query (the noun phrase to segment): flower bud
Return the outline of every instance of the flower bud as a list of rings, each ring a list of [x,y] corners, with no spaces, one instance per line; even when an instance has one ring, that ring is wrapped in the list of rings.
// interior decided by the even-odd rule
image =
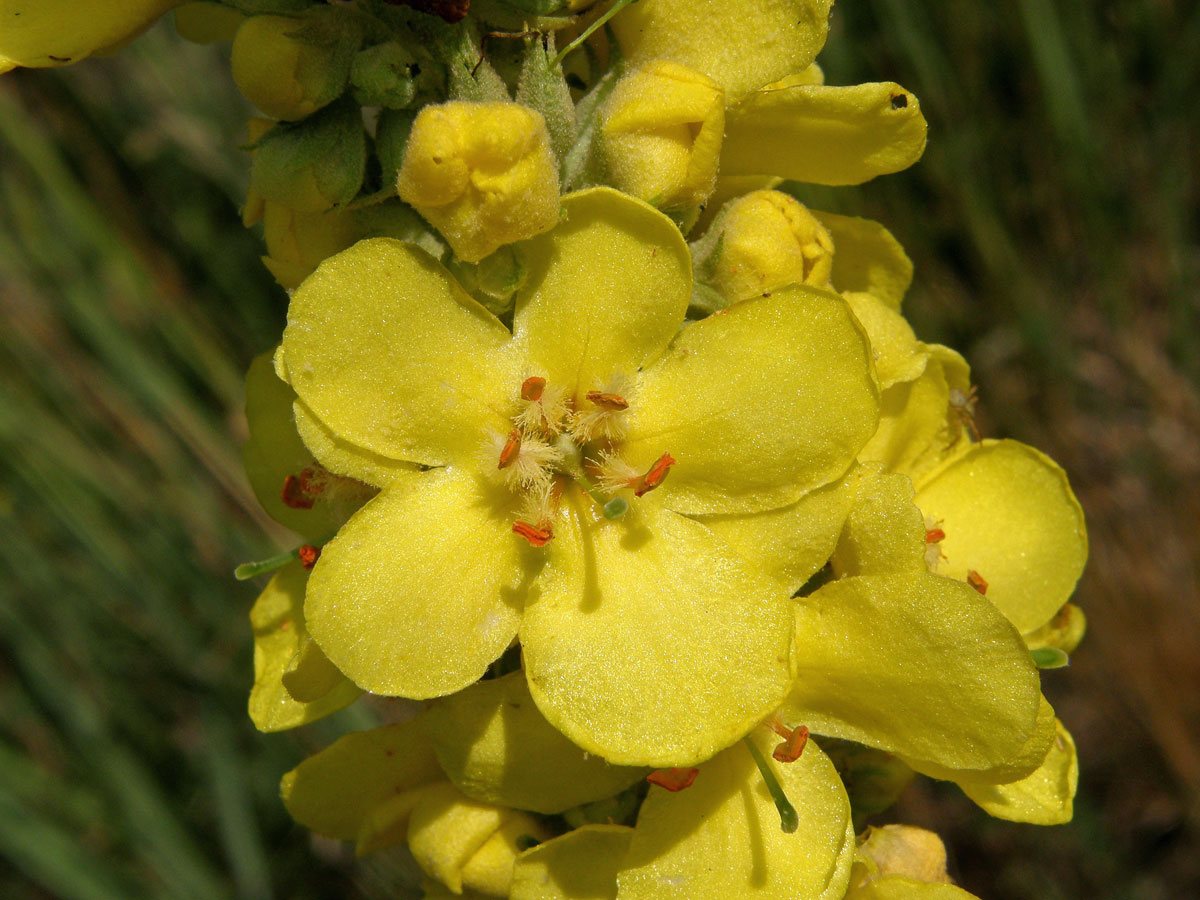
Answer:
[[[238,29],[232,47],[232,73],[238,88],[247,99],[268,116],[287,121],[303,119],[335,99],[343,91],[348,77],[350,58],[346,51],[349,42],[356,48],[358,40],[357,29],[346,17],[323,16],[303,18],[264,15],[248,18]]]
[[[790,283],[802,283],[820,287],[828,287],[833,264],[834,244],[829,232],[803,204],[788,195],[773,190],[759,190],[730,201],[722,210],[705,236],[692,246],[698,278],[712,286],[730,303],[761,295]]]
[[[263,262],[281,286],[289,290],[296,287],[326,258],[348,247],[364,235],[353,213],[343,210],[332,210],[317,212],[300,212],[270,201],[263,205],[262,219],[268,255],[263,258]]]
[[[363,49],[354,58],[350,72],[350,80],[356,101],[365,106],[379,106],[391,109],[401,109],[412,105],[422,90],[432,91],[437,89],[439,80],[438,67],[432,59],[419,59],[413,51],[397,42],[391,41]]]
[[[703,74],[671,62],[654,61],[626,75],[615,87],[602,112],[602,142],[611,183],[621,190],[666,210],[699,206],[714,190],[724,127],[724,92],[720,85]]]
[[[357,193],[363,181],[367,149],[359,106],[347,98],[324,108],[301,123],[277,123],[258,139],[254,151],[251,176],[254,192],[262,198],[302,212],[316,212],[349,202]]]
[[[0,30],[0,74],[17,67],[50,67],[68,64],[131,39],[176,4],[177,0],[98,0],[85,4],[72,0],[39,0],[39,2],[21,4],[20,12],[11,9],[12,2],[0,4],[3,20]]]
[[[474,263],[502,246],[545,232],[559,221],[559,186],[556,161],[550,149],[549,134],[539,113],[514,103],[450,102],[422,109],[414,122],[396,184],[400,197],[415,208],[428,222],[438,229],[460,259]]]
[[[941,839],[933,832],[913,826],[894,824],[868,828],[868,838],[858,849],[858,855],[867,863],[868,869],[875,868],[878,876],[899,875],[921,882],[932,883],[950,883],[946,868],[946,852]]]

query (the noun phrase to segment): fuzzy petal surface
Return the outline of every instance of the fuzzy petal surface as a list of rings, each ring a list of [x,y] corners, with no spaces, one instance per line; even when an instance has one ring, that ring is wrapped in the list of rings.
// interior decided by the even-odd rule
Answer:
[[[296,431],[313,458],[330,472],[377,488],[402,483],[403,479],[416,477],[420,471],[419,466],[390,459],[360,448],[338,437],[302,402],[298,400],[293,405],[293,418]]]
[[[668,355],[643,373],[622,454],[634,468],[645,470],[665,450],[678,462],[655,496],[668,507],[686,514],[726,514],[764,511],[793,503],[808,491],[841,477],[876,428],[879,396],[869,366],[867,340],[844,300],[835,293],[797,284],[735,305],[685,328],[674,341]]]
[[[628,851],[634,829],[615,825],[586,825],[532,848],[520,856],[515,865],[510,900],[614,900],[617,896],[617,874]]]
[[[916,760],[928,760],[949,769],[979,770],[1002,764],[1018,754],[1035,729],[1040,705],[1039,677],[1018,634],[988,601],[962,582],[914,572],[840,578],[797,602],[795,656],[798,675],[785,709],[785,720],[806,725],[815,733],[850,739]]]
[[[312,642],[307,636],[303,614],[305,587],[308,577],[298,560],[282,569],[272,578],[249,614],[254,636],[255,682],[250,694],[249,714],[256,727],[265,732],[285,730],[317,720],[352,703],[362,692],[339,673],[325,683],[326,690],[317,692],[306,702],[299,702],[284,685],[284,678],[290,663],[305,644]]]
[[[514,353],[535,373],[567,389],[569,396],[600,388],[614,376],[629,376],[662,353],[683,320],[691,293],[691,258],[685,241],[671,220],[648,205],[609,188],[596,188],[565,197],[562,205],[568,218],[551,232],[520,245],[521,257],[529,270],[525,288],[517,295],[514,322]]]
[[[987,596],[1022,633],[1046,624],[1068,600],[1087,560],[1087,542],[1083,513],[1061,468],[1038,450],[1012,440],[987,440],[972,446],[920,483],[916,501],[925,515],[939,522],[946,535],[941,547],[943,558],[937,568],[938,574],[965,580],[969,571],[976,571],[987,581]]]
[[[612,28],[625,55],[634,65],[655,59],[667,59],[700,71],[722,84],[731,99],[803,69],[812,63],[825,41],[832,0],[641,0],[622,11],[612,22]]]
[[[976,896],[953,884],[924,882],[901,875],[891,875],[873,879],[862,885],[851,889],[846,895],[845,900],[979,900]]]
[[[588,754],[568,740],[544,719],[530,696],[524,673],[518,671],[497,679],[481,681],[453,695],[434,701],[426,719],[438,758],[446,774],[465,794],[478,800],[550,815],[614,795],[647,775],[646,769],[613,766],[598,756]]]
[[[835,548],[842,526],[855,500],[854,478],[849,477],[810,491],[794,503],[761,513],[702,517],[702,523],[775,580],[789,597],[828,561]]]
[[[342,840],[355,840],[363,823],[374,809],[395,796],[436,782],[444,778],[419,720],[415,719],[366,731],[352,732],[303,762],[282,778],[281,792],[285,806],[297,821],[321,835]]]
[[[300,398],[334,434],[357,447],[388,458],[432,465],[472,460],[489,427],[502,430],[511,379],[502,350],[510,334],[496,318],[466,294],[440,264],[415,247],[386,237],[365,240],[325,261],[293,294],[282,344],[287,376]]]
[[[1005,784],[988,784],[964,782],[961,786],[964,792],[989,815],[1006,820],[1042,825],[1062,824],[1070,821],[1073,815],[1073,802],[1078,780],[1078,761],[1074,742],[1070,734],[1060,721],[1055,719],[1055,739],[1042,765],[1025,779]]]
[[[786,595],[757,573],[726,544],[700,524],[652,504],[637,504],[619,521],[594,520],[590,501],[585,509],[573,503],[563,516],[541,577],[539,595],[527,605],[520,634],[531,694],[546,718],[580,747],[621,765],[684,766],[703,761],[740,738],[782,702],[787,691],[790,605]]]
[[[523,548],[511,532],[510,500],[469,473],[448,469],[425,472],[404,487],[385,490],[357,513],[324,549],[309,581],[305,610],[310,633],[338,668],[365,690],[384,695],[426,698],[452,693],[476,681],[513,640],[520,618],[522,588],[527,572]]]
[[[851,185],[905,169],[917,161],[925,150],[926,124],[915,95],[891,82],[838,87],[822,85],[795,85],[756,91],[727,112],[725,140],[720,167],[725,175],[772,174],[799,181],[828,185]]]
[[[693,786],[674,794],[653,786],[642,807],[625,867],[618,877],[618,900],[706,900],[800,898],[807,900],[839,900],[845,892],[853,859],[854,833],[847,796],[833,764],[813,741],[796,762],[784,765],[769,759],[773,739],[764,734],[754,736],[788,797],[799,812],[799,829],[790,835],[782,831],[778,812],[747,748],[739,744],[702,766]]]

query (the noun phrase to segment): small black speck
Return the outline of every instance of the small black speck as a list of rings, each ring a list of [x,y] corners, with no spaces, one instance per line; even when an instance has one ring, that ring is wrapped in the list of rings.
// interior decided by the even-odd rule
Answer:
[[[48,58],[52,60],[57,62],[68,63],[71,61],[71,57],[60,57],[52,55],[48,55]]]
[[[903,94],[899,95],[896,95],[891,98],[891,105],[893,109],[902,109],[907,107],[907,96]]]
[[[411,77],[416,77],[420,75],[421,71],[419,64],[413,63],[409,69],[409,73]]]

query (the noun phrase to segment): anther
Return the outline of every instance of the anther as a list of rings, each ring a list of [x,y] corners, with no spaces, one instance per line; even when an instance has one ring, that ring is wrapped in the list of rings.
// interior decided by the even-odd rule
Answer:
[[[504,469],[511,465],[517,458],[520,452],[522,441],[521,432],[517,429],[513,429],[508,436],[506,441],[499,455],[498,469]]]
[[[647,781],[672,792],[677,792],[692,786],[699,772],[698,768],[675,768],[655,770],[646,777]]]
[[[677,462],[668,453],[664,453],[652,466],[648,472],[641,478],[639,483],[634,490],[635,497],[639,497],[659,486],[665,480],[670,468]]]
[[[530,402],[538,401],[541,398],[546,386],[546,379],[534,376],[526,379],[521,386],[520,393],[521,399]]]
[[[310,544],[304,544],[299,547],[297,552],[299,560],[305,570],[311,570],[321,555],[321,548]]]
[[[628,401],[619,395],[614,393],[607,393],[599,391],[588,391],[585,395],[586,399],[595,405],[608,410],[617,411],[622,411],[628,409],[629,405]]]
[[[784,741],[777,745],[772,755],[775,760],[785,763],[792,763],[801,757],[809,736],[809,729],[805,726],[798,726],[787,734]]]
[[[549,525],[535,526],[523,521],[519,520],[512,525],[512,532],[525,539],[532,547],[542,547],[553,538],[553,532]]]
[[[933,528],[926,531],[924,539],[925,543],[930,544],[939,542],[945,539],[945,531],[939,528]]]
[[[307,510],[312,508],[315,501],[313,496],[306,490],[301,477],[289,474],[284,481],[281,492],[281,501],[290,508]]]
[[[988,583],[976,570],[969,570],[967,574],[966,581],[969,585],[982,595],[986,595],[988,588]]]

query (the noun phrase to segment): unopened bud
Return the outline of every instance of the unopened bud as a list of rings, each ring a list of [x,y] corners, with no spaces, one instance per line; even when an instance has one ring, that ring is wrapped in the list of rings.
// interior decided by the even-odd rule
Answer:
[[[95,0],[84,6],[74,0],[41,0],[35,3],[14,4],[10,2],[0,4],[0,73],[19,67],[53,67],[72,63],[130,40],[176,4],[170,0]]]
[[[833,263],[834,245],[830,233],[803,204],[786,194],[771,190],[759,190],[730,201],[718,214],[711,229],[692,246],[697,278],[716,289],[729,304],[767,293],[788,284],[801,283],[821,287],[829,286]]]
[[[548,132],[540,113],[511,102],[480,103],[455,101],[423,108],[414,122],[396,184],[399,195],[439,230],[459,258],[475,263],[502,246],[537,235],[552,228],[559,220],[559,187],[556,161],[550,149]]]
[[[714,190],[724,128],[724,91],[717,82],[685,66],[659,60],[632,71],[617,83],[602,112],[602,139],[610,181],[620,189],[663,209],[683,209],[700,205]]]

